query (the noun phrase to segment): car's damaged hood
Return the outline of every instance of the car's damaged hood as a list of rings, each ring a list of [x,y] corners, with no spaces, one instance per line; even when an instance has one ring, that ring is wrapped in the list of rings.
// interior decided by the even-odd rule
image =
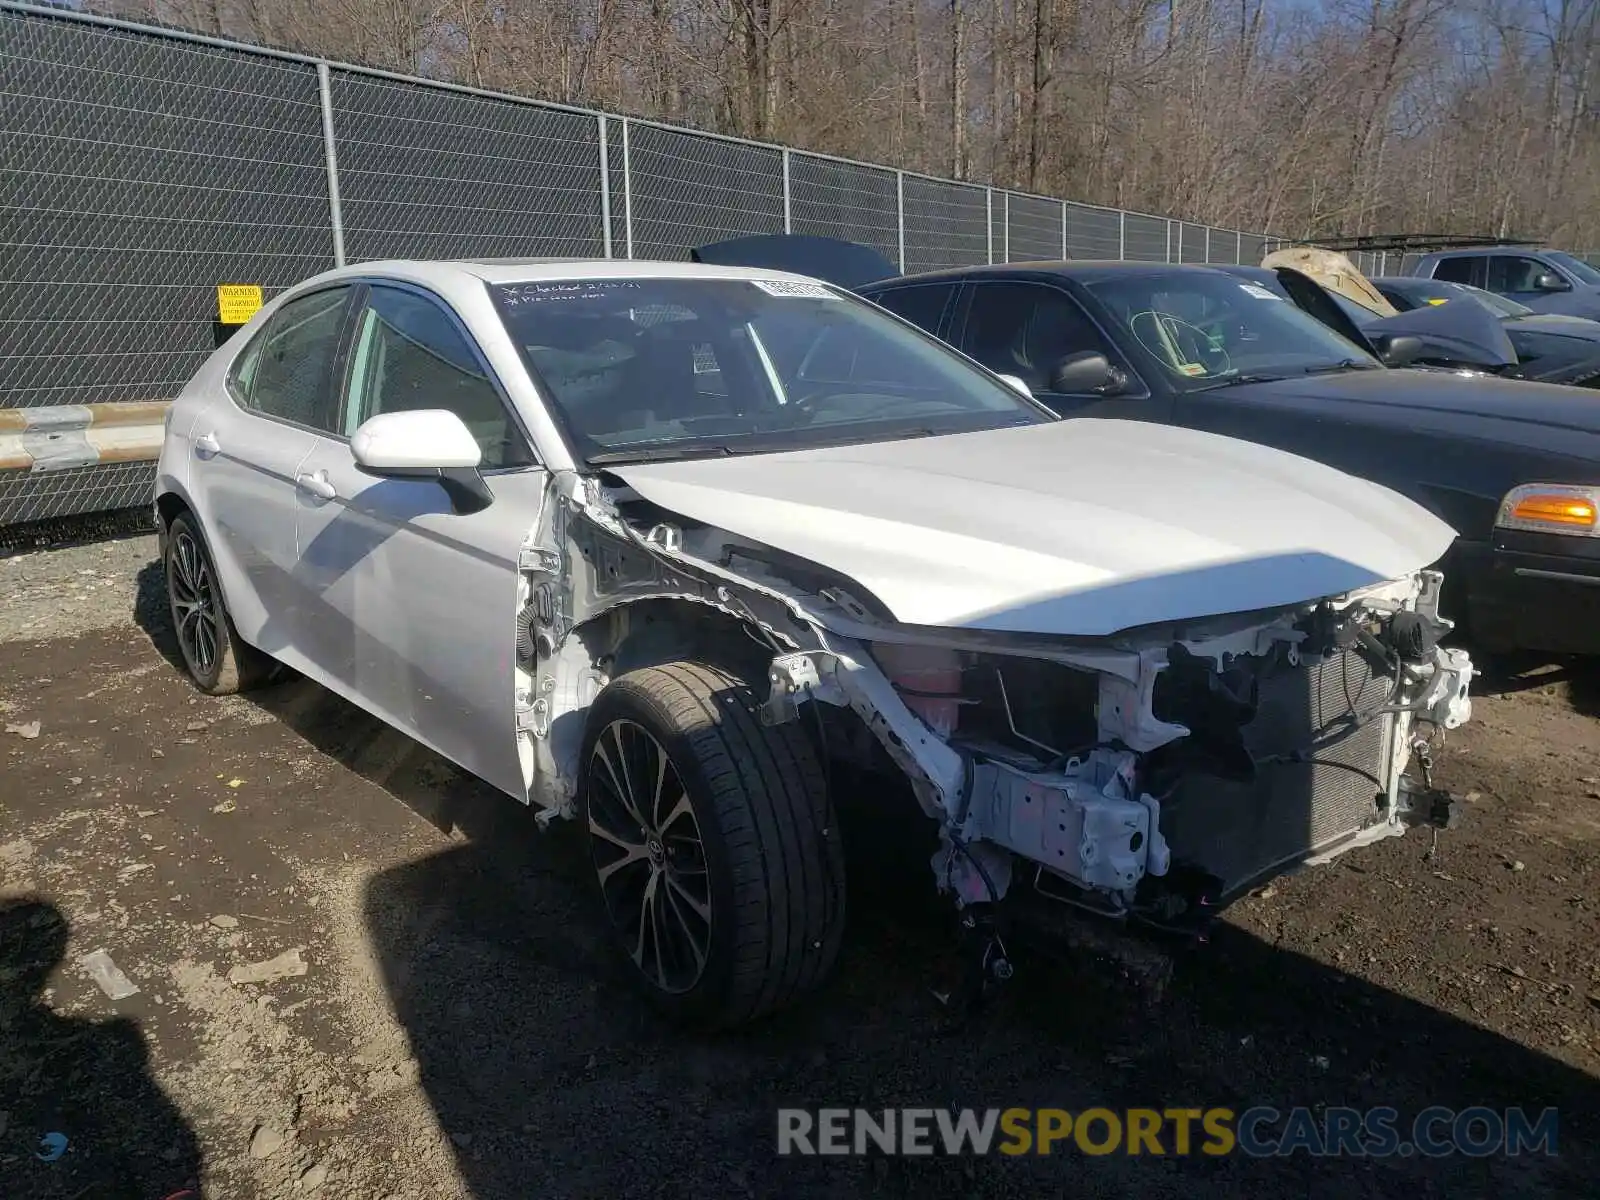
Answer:
[[[854,580],[903,623],[1095,637],[1146,624],[1300,603],[1404,575],[1437,561],[1455,537],[1451,528],[1397,493],[1313,462],[1251,443],[1143,422],[1085,419],[985,432],[783,453],[609,468],[644,499],[681,515],[813,561]]]
[[[1361,329],[1369,340],[1381,334],[1418,336],[1424,340],[1424,358],[1443,358],[1446,354],[1455,361],[1491,368],[1496,368],[1517,364],[1518,356],[1501,318],[1470,297],[1463,296],[1439,305],[1427,305],[1391,316],[1373,320]]]

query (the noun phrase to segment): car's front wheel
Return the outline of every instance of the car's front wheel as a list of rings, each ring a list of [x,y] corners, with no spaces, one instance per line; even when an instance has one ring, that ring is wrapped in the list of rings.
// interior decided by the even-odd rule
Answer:
[[[837,956],[844,920],[844,869],[840,839],[817,754],[797,722],[770,728],[760,725],[754,693],[741,679],[704,663],[677,662],[630,672],[606,686],[589,713],[579,801],[601,900],[630,975],[654,1003],[676,1019],[703,1026],[726,1026],[751,1020],[790,1002],[823,981]]]
[[[241,641],[227,612],[209,552],[192,516],[185,512],[174,518],[167,532],[164,564],[169,604],[178,646],[189,673],[201,690],[212,695],[228,695],[256,686],[271,677],[276,665],[270,657]]]

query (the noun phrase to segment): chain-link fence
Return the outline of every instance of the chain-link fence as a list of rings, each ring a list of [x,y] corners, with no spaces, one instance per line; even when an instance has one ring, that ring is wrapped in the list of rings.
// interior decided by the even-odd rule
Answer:
[[[976,264],[1070,257],[1195,263],[1259,261],[1263,238],[1255,235],[1026,194],[394,75],[195,36],[0,0],[0,409],[172,398],[216,345],[216,285],[258,283],[268,296],[336,264],[387,257],[570,256],[683,259],[696,245],[746,234],[789,232],[826,235],[870,244],[908,272]],[[153,478],[153,463],[0,473],[0,524],[144,504]]]

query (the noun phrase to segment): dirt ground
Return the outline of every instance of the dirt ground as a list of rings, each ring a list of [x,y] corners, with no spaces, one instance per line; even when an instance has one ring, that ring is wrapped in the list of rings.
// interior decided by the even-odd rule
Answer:
[[[741,1195],[1499,1197],[1594,1196],[1600,1083],[1600,675],[1561,665],[1480,679],[1475,723],[1452,736],[1439,757],[1440,781],[1469,798],[1466,826],[1439,839],[1413,833],[1280,881],[1233,908],[1210,944],[1185,957],[1162,1007],[1150,1010],[1095,964],[1023,958],[1015,982],[973,1028],[943,1037],[928,984],[949,932],[923,867],[884,829],[851,847],[851,931],[833,984],[808,1007],[732,1037],[688,1039],[659,1024],[623,987],[605,952],[568,828],[539,832],[526,812],[311,684],[296,680],[242,700],[200,697],[172,665],[151,537],[0,558],[0,986],[0,1196],[158,1200],[199,1179],[206,1197],[453,1197]],[[1045,1160],[777,1159],[773,1147],[777,1106],[1236,1106],[1254,1104],[1560,1108],[1559,1157],[1271,1160],[1055,1155]],[[298,950],[305,971],[264,983],[230,982],[230,971]],[[103,950],[139,991],[109,1000],[81,961]]]

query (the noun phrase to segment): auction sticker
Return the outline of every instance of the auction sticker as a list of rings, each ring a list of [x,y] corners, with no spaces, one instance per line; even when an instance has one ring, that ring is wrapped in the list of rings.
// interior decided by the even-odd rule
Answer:
[[[796,280],[758,280],[751,281],[757,288],[773,296],[830,299],[834,296],[826,287],[819,283]]]

